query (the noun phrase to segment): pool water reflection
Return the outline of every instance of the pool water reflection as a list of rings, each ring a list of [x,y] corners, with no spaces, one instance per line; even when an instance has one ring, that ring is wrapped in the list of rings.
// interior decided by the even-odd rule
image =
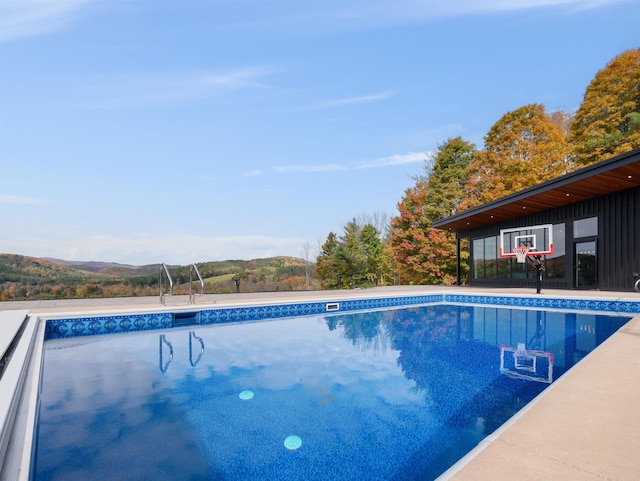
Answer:
[[[549,385],[538,378],[530,353],[546,353],[547,364],[537,360],[542,373],[550,369],[554,380],[624,324],[630,318],[593,314],[455,305],[434,305],[348,314],[338,314],[128,334],[53,340],[46,343],[34,479],[218,479],[239,480],[262,479],[385,480],[434,479]],[[505,346],[529,358],[505,357]]]

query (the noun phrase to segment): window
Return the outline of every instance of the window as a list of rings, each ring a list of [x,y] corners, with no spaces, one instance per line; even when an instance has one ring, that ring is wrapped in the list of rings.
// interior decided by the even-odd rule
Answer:
[[[573,234],[574,238],[593,237],[598,236],[598,217],[592,217],[579,220],[573,221]]]
[[[497,278],[497,263],[498,259],[497,248],[497,236],[491,236],[491,237],[476,239],[473,240],[473,250],[474,274],[474,279],[493,278]]]
[[[597,288],[597,246],[596,241],[588,241],[586,242],[579,242],[575,244],[575,266],[576,270],[575,281],[575,287],[582,288],[589,288],[593,289]]]
[[[488,278],[495,278],[497,275],[497,237],[493,236],[484,239],[484,248],[485,270],[485,276]]]
[[[554,253],[546,257],[546,269],[545,278],[561,279],[566,277],[566,242],[565,238],[566,234],[566,227],[564,223],[559,224],[553,224],[553,231]]]
[[[474,239],[473,242],[473,249],[474,275],[474,279],[485,278],[484,260],[484,239]]]
[[[535,279],[536,273],[530,262],[518,263],[516,258],[501,258],[498,251],[499,243],[498,235],[473,240],[472,244],[473,266],[473,279]],[[546,271],[545,278],[564,279],[566,275],[566,227],[565,223],[553,224],[553,232],[554,254],[545,256]],[[517,232],[511,235],[520,235]]]

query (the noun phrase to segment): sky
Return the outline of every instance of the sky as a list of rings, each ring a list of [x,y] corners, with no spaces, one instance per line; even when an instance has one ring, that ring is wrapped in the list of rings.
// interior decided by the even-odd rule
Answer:
[[[640,46],[640,8],[635,0],[327,0],[0,0],[0,253],[138,265],[157,263],[177,264],[286,255],[313,260],[330,232],[341,235],[350,219],[392,218],[405,192],[424,171],[429,156],[448,139],[459,136],[482,149],[484,136],[503,115],[527,104],[544,104],[547,111],[575,112],[591,80],[619,53]]]

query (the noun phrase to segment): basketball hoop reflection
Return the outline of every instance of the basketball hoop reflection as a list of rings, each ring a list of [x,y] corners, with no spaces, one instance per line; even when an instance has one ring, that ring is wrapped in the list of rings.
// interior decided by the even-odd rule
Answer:
[[[554,353],[536,350],[527,350],[524,343],[519,343],[516,348],[505,345],[500,345],[500,372],[508,377],[516,379],[522,379],[549,384],[553,382]]]

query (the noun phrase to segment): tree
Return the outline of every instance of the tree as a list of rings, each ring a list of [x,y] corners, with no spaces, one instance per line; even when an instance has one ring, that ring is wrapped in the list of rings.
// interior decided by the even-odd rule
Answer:
[[[457,137],[439,145],[436,152],[425,165],[425,174],[416,178],[416,184],[405,191],[405,195],[398,205],[399,215],[392,219],[391,244],[393,255],[401,281],[413,284],[452,284],[456,277],[456,240],[453,234],[432,228],[432,223],[437,220],[455,214],[459,209],[465,196],[468,177],[468,167],[473,160],[476,152],[474,146],[461,138]]]
[[[447,140],[444,144],[438,146],[436,154],[432,156],[431,168],[427,167],[427,175],[421,178],[428,181],[429,196],[426,213],[427,217],[433,222],[455,214],[459,209],[466,194],[466,188],[468,181],[468,167],[476,156],[475,146],[459,137]]]
[[[317,274],[323,288],[326,289],[333,289],[341,287],[341,281],[336,260],[336,256],[340,247],[337,236],[334,232],[330,232],[325,243],[321,246],[321,251],[317,258]]]
[[[575,156],[575,162],[580,166],[585,166],[640,147],[640,48],[625,51],[616,57],[603,69],[598,72],[587,88],[582,102],[571,125],[570,138]]]
[[[307,241],[303,246],[305,265],[305,287],[307,290],[310,288],[309,273],[309,268],[310,260],[309,262],[310,250],[311,248],[309,243]]]
[[[425,214],[427,209],[423,208],[429,201],[430,193],[427,182],[419,181],[415,186],[405,191],[405,196],[398,206],[400,214],[392,220],[391,242],[394,258],[397,263],[401,282],[412,284],[442,284],[449,285],[454,283],[456,270],[456,244],[454,235],[431,227],[432,222]]]
[[[425,207],[428,201],[428,180],[418,180],[414,186],[407,189],[404,196],[398,205],[399,215],[391,219],[391,244],[394,258],[397,263],[397,268],[401,283],[414,284],[423,284],[424,275],[420,267],[425,261],[423,254],[429,248],[424,243],[425,234],[431,227],[431,222],[425,214]]]
[[[364,213],[360,215],[355,219],[359,226],[364,226],[369,224],[376,228],[379,233],[379,237],[383,242],[387,240],[389,232],[390,226],[390,222],[388,214],[384,212],[374,212],[374,214]]]
[[[377,228],[371,224],[366,224],[361,228],[358,236],[364,260],[364,266],[363,273],[367,284],[372,285],[384,284],[385,270],[384,253],[385,255],[384,244],[381,239],[381,235]]]
[[[337,252],[338,271],[342,273],[342,279],[343,287],[347,287],[352,284],[361,284],[364,277],[364,268],[365,260],[359,237],[360,227],[354,218],[345,225],[343,235],[340,239],[341,245]]]
[[[494,124],[485,138],[484,150],[479,152],[470,166],[470,180],[468,186],[468,196],[462,207],[467,208],[486,203],[562,175],[570,170],[570,147],[565,134],[565,114],[546,115],[543,104],[530,104],[506,114]]]
[[[344,227],[344,233],[339,238],[334,232],[330,233],[317,258],[317,266],[316,271],[323,288],[347,288],[351,286],[369,286],[385,284],[386,277],[390,276],[390,264],[389,253],[378,229],[372,224],[360,225],[356,219],[352,219]]]

